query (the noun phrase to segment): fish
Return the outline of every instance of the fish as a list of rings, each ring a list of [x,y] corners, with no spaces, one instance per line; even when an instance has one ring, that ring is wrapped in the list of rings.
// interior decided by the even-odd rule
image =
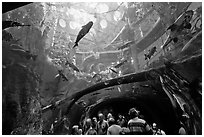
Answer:
[[[80,105],[81,104],[85,104],[87,103],[83,100],[79,100],[81,101],[79,101],[75,103]]]
[[[168,30],[171,29],[169,30],[174,30],[178,31],[182,25],[185,21],[190,21],[192,19],[194,12],[193,10],[189,10],[187,11],[186,11],[178,17],[174,23],[171,24],[173,25],[171,25],[166,29]]]
[[[140,85],[140,87],[148,88],[152,88],[151,87],[150,85]]]
[[[179,42],[178,41],[178,37],[176,35],[175,37],[175,33],[177,35],[181,35],[183,30],[187,29],[191,29],[192,26],[190,22],[191,21],[194,14],[194,11],[193,10],[189,10],[183,13],[183,14],[179,16],[177,20],[167,28],[168,31],[169,29],[174,36],[173,37],[169,37],[166,41],[164,45],[161,47],[164,49],[166,48],[168,44],[172,41],[175,43]]]
[[[118,48],[118,50],[122,50],[126,48],[131,46],[131,45],[135,43],[135,41],[128,41],[128,42],[124,44],[124,45]]]
[[[90,96],[93,96],[101,94],[102,93],[94,93]]]
[[[146,61],[149,57],[149,59],[153,56],[156,51],[156,47],[155,46],[149,50],[148,54],[144,54],[145,58]]]
[[[70,66],[68,67],[70,67],[74,70],[78,72],[79,72],[81,71],[77,68],[79,67],[77,67],[72,63],[71,63],[68,61],[66,61],[65,66],[68,65]]]
[[[78,42],[87,34],[93,25],[93,22],[91,21],[86,24],[87,25],[82,26],[82,28],[78,34],[76,39],[75,44],[73,47],[74,48],[78,46]]]
[[[94,74],[92,78],[96,78],[94,77],[98,76],[97,72],[96,74]]]
[[[22,46],[18,44],[12,44],[9,46],[13,49],[19,49],[24,50]]]
[[[25,26],[32,26],[30,25],[24,25],[18,22],[12,21],[2,21],[2,28],[3,30],[7,28],[12,27]]]
[[[116,88],[112,87],[111,88],[107,88],[104,90],[114,90]]]
[[[111,71],[117,74],[119,73],[115,70],[111,68],[109,68]]]
[[[125,60],[123,61],[118,64],[114,66],[114,68],[118,68],[122,66],[122,65],[128,61],[129,60]]]
[[[144,85],[140,85],[140,87],[147,88],[151,88],[153,90],[157,91],[157,90],[153,85],[149,85],[148,84]]]
[[[58,77],[62,77],[63,79],[63,81],[69,81],[67,77],[63,74],[62,70],[58,70],[58,74],[54,77],[57,78]]]
[[[29,60],[29,59],[33,58],[31,59],[36,60],[37,55],[34,55],[29,52],[31,51],[27,51],[23,49],[11,49],[9,50],[16,54],[21,55],[19,56],[24,57]]]

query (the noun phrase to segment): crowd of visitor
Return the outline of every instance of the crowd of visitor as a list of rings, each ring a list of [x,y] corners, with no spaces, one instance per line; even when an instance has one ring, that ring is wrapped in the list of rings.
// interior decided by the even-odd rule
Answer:
[[[129,115],[128,119],[124,116],[120,114],[118,115],[117,119],[110,113],[109,112],[106,116],[102,113],[99,113],[98,116],[98,120],[97,117],[89,118],[85,118],[83,124],[81,128],[78,127],[80,126],[74,125],[72,128],[72,135],[145,135],[165,135],[165,132],[162,130],[158,128],[156,123],[154,123],[151,125],[148,124],[144,119],[140,118],[139,113],[139,111],[134,108],[131,108],[129,111],[128,115]]]

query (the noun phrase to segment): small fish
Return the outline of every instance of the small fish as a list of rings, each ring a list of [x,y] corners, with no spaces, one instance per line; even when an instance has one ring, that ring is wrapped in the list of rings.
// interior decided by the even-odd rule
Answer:
[[[140,85],[140,87],[151,88],[151,86],[149,85]]]
[[[57,97],[60,96],[64,96],[64,93],[59,93],[53,96]]]
[[[83,100],[81,100],[75,103],[77,104],[81,105],[79,104],[84,104],[86,102]]]
[[[171,25],[167,28],[167,30],[171,30],[171,32],[175,32],[175,31],[179,32],[186,28],[186,29],[190,29],[191,28],[191,24],[189,24],[191,19],[192,19],[194,12],[193,10],[189,10],[183,13],[183,14],[179,16],[177,20]]]
[[[150,88],[156,91],[158,90],[154,87],[154,86],[146,84],[147,85],[140,85],[140,87],[146,88]]]
[[[62,70],[58,70],[58,74],[54,77],[56,78],[60,76],[63,78],[63,81],[68,81],[68,78],[63,74]]]
[[[181,24],[180,26],[179,24],[179,27],[177,31],[180,32],[186,29],[191,29],[192,26],[190,22],[194,13],[194,11],[192,10],[188,10],[190,11],[186,11],[184,14],[184,18]]]
[[[98,76],[97,72],[96,74],[94,74],[92,78],[96,78],[94,77]]]
[[[40,28],[44,26],[43,25],[45,24],[45,17],[41,20],[40,24]]]
[[[131,45],[135,43],[135,41],[128,41],[128,42],[124,44],[124,45],[118,48],[118,50],[122,50],[126,48],[131,46]]]
[[[109,68],[110,70],[116,74],[117,74],[119,73],[115,70],[111,68]]]
[[[149,59],[153,56],[156,51],[156,47],[155,46],[149,50],[148,54],[144,54],[145,58],[146,61],[149,57]]]
[[[179,27],[178,25],[173,23],[173,24],[168,27],[167,30],[170,30],[172,32],[176,31]]]
[[[13,49],[19,49],[24,50],[22,46],[18,44],[12,44],[9,46]]]
[[[58,74],[54,77],[57,78],[61,77],[60,76],[60,74]]]
[[[97,95],[102,93],[94,93],[90,96],[94,96]]]
[[[71,63],[68,61],[66,61],[65,66],[68,65],[70,66],[68,67],[70,67],[74,70],[78,72],[79,72],[81,71],[77,68],[79,67],[77,67],[72,63]]]
[[[90,22],[83,26],[82,27],[82,28],[78,34],[76,39],[75,44],[73,47],[74,49],[77,45],[78,47],[78,42],[87,34],[93,25],[93,23],[91,20]]]
[[[119,86],[117,87],[119,92],[121,92],[121,88]]]
[[[18,22],[12,21],[2,21],[2,28],[3,30],[7,28],[12,27],[25,26],[32,26],[30,25],[24,25]]]
[[[122,65],[128,61],[129,60],[125,60],[115,66],[114,67],[114,68],[118,68],[122,66]]]
[[[106,90],[113,90],[115,88],[113,87],[109,88],[104,89]]]
[[[27,51],[23,49],[11,49],[9,50],[16,54],[21,55],[19,56],[24,57],[29,60],[29,59],[33,58],[31,59],[36,60],[37,55],[33,55],[29,52],[31,51]]]

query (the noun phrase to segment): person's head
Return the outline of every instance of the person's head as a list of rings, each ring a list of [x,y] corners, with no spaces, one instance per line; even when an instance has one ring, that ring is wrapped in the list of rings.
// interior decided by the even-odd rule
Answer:
[[[97,122],[97,118],[95,117],[92,118],[93,122]]]
[[[122,115],[120,114],[118,115],[119,119],[122,119]]]
[[[104,115],[101,113],[99,113],[98,116],[99,117],[99,121],[102,121],[104,119]]]
[[[152,128],[153,129],[157,129],[157,127],[156,123],[153,123]]]
[[[139,116],[139,110],[138,112],[135,108],[131,108],[129,111],[129,115],[131,119]]]
[[[112,114],[110,113],[108,113],[107,118],[108,119],[113,118]]]
[[[115,124],[115,119],[113,118],[109,118],[108,123],[110,127],[112,125]]]
[[[82,129],[79,129],[78,132],[79,135],[82,135]]]
[[[78,132],[79,125],[78,127],[78,125],[74,125],[72,128],[72,134],[77,134]]]
[[[86,121],[86,126],[89,127],[92,125],[92,122],[90,118],[87,118]]]

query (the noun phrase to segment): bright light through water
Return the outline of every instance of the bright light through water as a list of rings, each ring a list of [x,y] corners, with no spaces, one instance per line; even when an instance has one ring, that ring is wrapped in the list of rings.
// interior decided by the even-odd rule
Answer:
[[[64,28],[66,27],[66,23],[65,20],[61,19],[59,19],[59,25]]]
[[[71,29],[80,29],[81,27],[82,26],[78,23],[73,21],[70,21],[69,26],[70,24]]]
[[[94,15],[87,13],[85,10],[81,9],[77,9],[72,8],[68,9],[68,10],[67,14],[71,15],[72,21],[71,20],[69,24],[71,29],[81,29],[82,26],[86,24],[90,21],[93,21],[94,24],[96,21],[96,17],[95,19]]]
[[[89,2],[88,1],[87,6],[88,6],[92,8],[95,8],[97,5],[97,3]]]
[[[134,61],[132,57],[131,58],[131,64],[134,64]]]
[[[121,5],[125,5],[123,6],[128,7],[128,3],[126,2],[117,2],[118,6]]]
[[[114,19],[115,21],[119,21],[122,17],[122,16],[121,12],[117,11],[115,11],[114,14]]]
[[[100,24],[103,29],[107,27],[107,25],[108,25],[106,20],[101,20]]]
[[[109,11],[109,7],[105,4],[100,4],[96,6],[97,11],[96,9],[97,13],[104,13]]]

